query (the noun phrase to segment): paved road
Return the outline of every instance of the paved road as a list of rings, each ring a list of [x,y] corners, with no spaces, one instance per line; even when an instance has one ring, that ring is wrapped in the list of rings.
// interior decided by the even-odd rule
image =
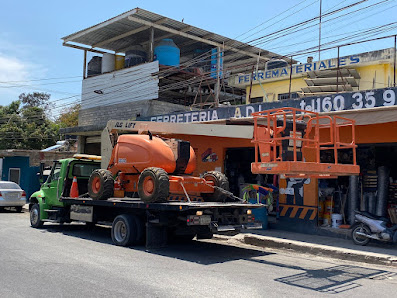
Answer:
[[[135,248],[117,247],[111,244],[109,229],[100,227],[90,230],[83,225],[46,225],[44,229],[34,229],[29,226],[28,213],[2,212],[0,216],[0,297],[193,297],[304,297],[396,297],[397,285],[397,269],[385,267],[359,264],[301,254],[289,253],[273,250],[265,250],[239,244],[232,244],[219,241],[194,241],[190,244],[173,246],[148,252],[143,247]]]

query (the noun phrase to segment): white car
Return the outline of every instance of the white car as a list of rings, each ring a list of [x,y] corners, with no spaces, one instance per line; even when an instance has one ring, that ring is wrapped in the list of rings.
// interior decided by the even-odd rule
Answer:
[[[21,189],[19,185],[13,182],[7,181],[0,181],[0,210],[4,209],[4,207],[15,207],[15,208],[17,212],[21,212],[22,211],[22,207],[26,204],[26,195],[25,191]]]

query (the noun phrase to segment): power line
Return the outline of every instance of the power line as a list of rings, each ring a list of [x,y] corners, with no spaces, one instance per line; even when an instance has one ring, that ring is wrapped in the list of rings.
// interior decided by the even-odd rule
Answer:
[[[62,77],[54,78],[48,78],[34,79],[18,81],[0,81],[0,83],[18,83],[23,82],[21,83],[28,82],[40,81],[55,80],[60,80],[76,78],[80,78],[83,76],[79,75],[81,76]]]

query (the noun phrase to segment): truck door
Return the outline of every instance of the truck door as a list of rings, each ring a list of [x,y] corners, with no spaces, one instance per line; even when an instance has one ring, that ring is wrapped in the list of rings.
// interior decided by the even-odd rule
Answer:
[[[51,206],[63,206],[63,205],[59,200],[61,189],[61,181],[60,177],[62,165],[60,162],[55,162],[53,166],[50,174],[47,180],[43,185],[42,187],[42,191],[43,191],[46,203]]]

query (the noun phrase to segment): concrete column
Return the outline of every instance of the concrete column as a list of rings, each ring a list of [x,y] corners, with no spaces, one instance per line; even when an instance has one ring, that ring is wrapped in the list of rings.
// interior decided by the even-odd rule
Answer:
[[[85,153],[85,149],[86,137],[84,136],[78,136],[78,142],[77,140],[78,144],[77,151],[80,155],[81,154]]]
[[[349,179],[349,186],[348,209],[348,213],[349,215],[348,220],[350,225],[354,225],[354,215],[356,210],[359,210],[359,202],[360,204],[359,197],[359,189],[358,184],[359,180],[359,176],[350,176]]]

